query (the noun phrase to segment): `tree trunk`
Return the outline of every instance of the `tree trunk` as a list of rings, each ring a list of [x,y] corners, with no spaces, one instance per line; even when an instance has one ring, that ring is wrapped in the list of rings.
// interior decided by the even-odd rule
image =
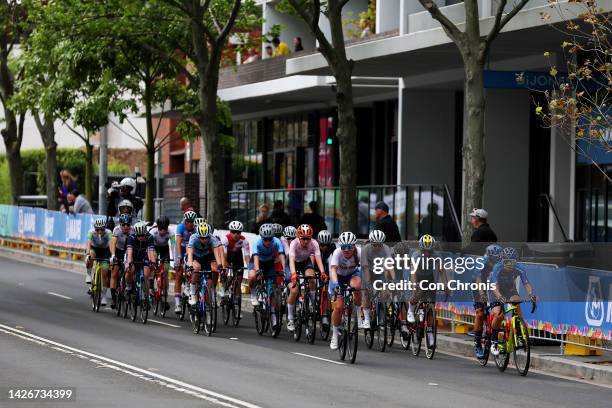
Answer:
[[[57,144],[55,140],[55,133],[53,119],[47,117],[42,120],[35,113],[34,118],[42,140],[46,153],[46,183],[47,209],[52,210],[58,210],[58,181]]]
[[[88,140],[85,145],[86,151],[85,175],[84,188],[84,192],[87,199],[92,204],[93,196],[93,186],[94,182],[93,177],[94,173],[93,168],[93,145],[89,141],[89,136]]]
[[[23,185],[23,168],[20,153],[22,139],[24,114],[21,116],[18,123],[15,113],[6,107],[6,102],[3,103],[4,113],[4,127],[0,132],[4,140],[9,170],[9,176],[11,192],[11,201],[15,206],[18,202],[18,198],[22,195]],[[5,102],[13,95],[13,88],[12,77],[8,68],[6,59],[2,53],[0,60],[0,94]]]
[[[465,59],[465,92],[464,96],[465,110],[465,121],[463,155],[463,204],[462,223],[465,242],[469,241],[472,232],[472,228],[469,222],[469,213],[475,208],[482,208],[483,202],[483,188],[485,172],[484,139],[484,121],[485,107],[484,84],[484,63],[476,59]]]
[[[338,113],[338,123],[337,138],[339,142],[340,154],[340,174],[339,183],[341,195],[341,227],[343,231],[357,231],[357,211],[358,207],[356,185],[357,163],[357,131],[356,127],[352,91],[352,82],[350,69],[345,69],[340,72],[336,71],[336,97]]]
[[[154,215],[154,200],[155,168],[155,137],[152,120],[152,112],[150,91],[151,83],[145,83],[145,93],[144,97],[145,103],[145,110],[147,133],[147,147],[146,145],[147,157],[146,184],[144,211],[144,219],[147,221],[153,221]]]
[[[22,160],[20,154],[20,143],[12,142],[8,143],[5,136],[6,153],[9,169],[9,176],[11,188],[11,203],[17,206],[19,198],[22,194],[23,186],[23,169]]]

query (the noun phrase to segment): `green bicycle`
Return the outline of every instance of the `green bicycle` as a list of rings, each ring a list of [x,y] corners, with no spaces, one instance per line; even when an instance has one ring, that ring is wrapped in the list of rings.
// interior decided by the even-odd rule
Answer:
[[[100,309],[102,294],[102,270],[105,263],[107,264],[108,260],[104,259],[96,258],[92,261],[96,264],[92,275],[91,290],[92,306],[92,310],[97,313]]]
[[[496,351],[492,351],[496,365],[501,372],[505,371],[509,362],[510,354],[512,354],[514,359],[515,365],[518,372],[521,376],[527,375],[530,364],[530,347],[529,330],[524,320],[519,314],[519,306],[521,302],[512,302],[508,310],[502,310],[504,317],[501,323]],[[532,314],[535,310],[535,303],[532,303]]]

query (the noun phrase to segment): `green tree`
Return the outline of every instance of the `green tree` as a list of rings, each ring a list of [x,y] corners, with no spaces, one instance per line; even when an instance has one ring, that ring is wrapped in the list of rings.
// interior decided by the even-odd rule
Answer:
[[[483,189],[486,167],[484,149],[485,130],[484,125],[485,106],[484,85],[484,69],[492,43],[501,31],[507,24],[526,4],[530,0],[516,0],[507,12],[505,12],[508,0],[500,0],[496,11],[493,25],[488,33],[484,36],[480,31],[480,25],[479,6],[477,0],[465,0],[465,25],[463,31],[442,12],[433,0],[418,0],[434,19],[438,21],[447,35],[454,43],[462,56],[464,67],[464,115],[465,119],[463,153],[463,202],[462,220],[464,239],[469,239],[471,232],[471,226],[466,220],[469,213],[474,208],[481,208],[483,201]]]
[[[299,16],[307,25],[319,43],[319,50],[328,63],[336,82],[336,99],[338,115],[338,127],[336,136],[339,142],[340,156],[340,177],[339,184],[341,195],[341,218],[343,230],[357,231],[357,192],[356,188],[357,160],[356,152],[357,146],[357,132],[354,108],[352,82],[352,76],[355,62],[347,57],[346,52],[342,16],[342,10],[349,0],[284,0],[278,5],[279,9]],[[331,36],[330,40],[318,25],[322,15],[329,21]]]

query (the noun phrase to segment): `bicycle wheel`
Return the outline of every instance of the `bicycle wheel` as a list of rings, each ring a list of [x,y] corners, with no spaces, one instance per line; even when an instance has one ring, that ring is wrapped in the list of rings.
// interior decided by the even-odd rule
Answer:
[[[263,335],[265,328],[265,317],[263,316],[264,312],[263,302],[259,301],[259,305],[255,306],[253,312],[255,323],[256,330],[259,335]],[[257,292],[257,299],[262,299],[263,295],[258,287]]]
[[[415,339],[416,333],[418,330],[418,323],[411,324],[409,323],[403,323],[407,326],[408,330],[402,330],[402,322],[399,323],[398,334],[400,339],[400,343],[403,349],[404,350],[408,350],[412,345],[413,355],[415,350],[413,344]],[[418,353],[414,355],[418,355]]]
[[[313,344],[315,340],[316,336],[317,316],[316,306],[316,302],[311,299],[309,294],[306,294],[304,299],[305,303],[304,310],[304,314],[305,332],[306,338],[309,344]]]
[[[270,301],[270,305],[268,308],[269,313],[268,316],[269,325],[270,333],[273,338],[277,338],[280,334],[282,326],[282,322],[280,310],[280,307],[272,306],[275,301],[276,297],[275,297]],[[274,325],[272,324],[273,320],[273,314],[276,318],[276,324]]]
[[[202,320],[204,328],[204,332],[209,338],[212,334],[214,329],[213,315],[212,308],[213,310],[212,301],[213,303],[212,295],[212,291],[205,286],[202,291],[200,307],[202,315]]]
[[[187,312],[188,302],[187,298],[186,297],[181,295],[180,306],[181,304],[181,311],[178,317],[180,319],[179,320],[183,321]]]
[[[432,359],[435,353],[437,337],[437,325],[435,309],[433,304],[429,303],[426,310],[424,325],[425,329],[424,329],[426,349],[426,356],[428,359]]]
[[[216,289],[213,288],[212,290],[209,290],[210,303],[209,312],[211,314],[212,332],[212,333],[216,333],[218,320],[218,309],[217,296]]]
[[[410,341],[409,341],[411,348],[412,353],[414,356],[418,356],[421,350],[422,339],[423,335],[423,328],[420,326],[421,322],[417,322],[410,327],[409,328],[409,333],[408,337]]]
[[[116,290],[116,316],[120,317],[121,316],[124,309],[125,308],[123,303],[124,299],[124,288],[125,286],[124,281],[122,276],[119,281],[119,284]]]
[[[376,327],[376,331],[377,347],[380,352],[384,352],[386,350],[387,342],[387,332],[388,328],[387,323],[387,307],[386,303],[382,302],[377,302],[376,309],[375,319]]]
[[[233,286],[234,295],[232,297],[232,309],[231,307],[232,321],[234,327],[238,327],[241,317],[241,312],[242,296],[240,284],[235,282]],[[280,319],[280,313],[279,316]]]
[[[162,299],[162,293],[161,291],[163,286],[162,285],[161,278],[160,276],[156,276],[154,280],[154,307],[153,312],[155,316],[159,316],[158,315],[161,311],[163,306],[161,305]],[[162,273],[158,274],[159,275]]]
[[[190,318],[190,320],[192,324],[192,330],[194,334],[199,334],[199,333],[201,329],[201,312],[200,312],[198,304],[196,303],[197,304],[193,306],[189,306],[190,310],[189,312]]]
[[[98,314],[100,307],[101,303],[102,289],[102,283],[100,267],[97,261],[94,269],[94,273],[92,281],[92,310]]]
[[[299,342],[301,338],[302,332],[302,324],[304,320],[305,316],[304,317],[305,311],[304,304],[302,299],[298,299],[295,305],[294,323],[295,327],[293,333],[293,338],[295,342]]]
[[[515,337],[517,340],[518,345],[515,345],[513,352],[514,361],[517,370],[521,376],[527,375],[530,365],[530,342],[528,329],[523,319],[517,316],[516,321],[519,324],[515,328]]]
[[[351,306],[347,310],[348,317],[347,319],[348,323],[347,338],[347,350],[350,363],[352,364],[355,362],[357,353],[358,345],[358,317]]]
[[[348,333],[349,325],[346,313],[344,313],[342,319],[342,324],[340,328],[340,331],[338,344],[338,348],[340,359],[344,361],[346,357],[347,351],[347,345]]]
[[[149,297],[146,292],[147,292],[146,288],[142,287],[144,286],[144,281],[141,285],[140,290],[140,297],[141,301],[140,310],[140,315],[141,321],[144,325],[145,324],[147,323],[148,315],[149,307],[150,309]]]
[[[323,324],[322,320],[321,318],[320,324],[320,328],[319,332],[320,336],[323,341],[327,341],[331,332],[331,313],[329,307],[326,313],[327,320],[328,324]]]
[[[501,372],[505,371],[508,365],[509,361],[509,354],[505,350],[505,345],[508,340],[505,335],[505,330],[506,322],[504,318],[500,327],[500,332],[503,336],[503,341],[497,345],[498,349],[503,348],[496,354],[494,354],[494,359],[497,367]],[[492,340],[497,340],[496,338]]]
[[[222,321],[225,327],[229,324],[230,319],[232,315],[232,311],[234,304],[234,299],[233,286],[229,285],[231,286],[225,288],[226,298],[221,300],[221,305],[220,305],[222,317]]]
[[[489,329],[488,324],[485,317],[485,321],[483,323],[483,333],[481,342],[481,346],[483,349],[483,356],[481,359],[477,359],[478,363],[483,367],[487,365],[490,353],[490,347],[491,343]]]
[[[135,288],[137,289],[132,290],[132,292],[130,295],[130,311],[131,315],[130,315],[132,322],[135,322],[138,315],[138,302],[139,304],[138,296],[138,292],[139,288]]]
[[[370,329],[364,329],[364,338],[367,349],[371,349],[373,345],[374,341],[374,335],[375,325],[374,323],[375,319],[375,315],[374,310],[370,310],[370,317],[371,315],[370,324]]]

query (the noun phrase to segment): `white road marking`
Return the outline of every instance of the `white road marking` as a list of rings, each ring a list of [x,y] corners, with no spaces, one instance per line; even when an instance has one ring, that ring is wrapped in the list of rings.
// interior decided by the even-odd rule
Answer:
[[[430,386],[438,386],[438,384],[436,383],[431,382],[427,384]]]
[[[238,338],[234,337],[232,337],[228,339],[232,340],[238,340]]]
[[[335,364],[342,365],[346,365],[345,363],[337,361],[327,359],[319,357],[301,353],[296,352],[292,352],[292,354],[301,356],[318,360],[324,361]]]
[[[0,323],[0,331],[46,347],[65,350],[72,352],[74,356],[82,359],[86,359],[96,364],[142,379],[142,380],[152,382],[198,398],[206,400],[212,403],[231,408],[262,408],[257,405],[193,385],[125,363],[95,354],[41,337],[24,331],[18,330]]]
[[[72,298],[64,295],[53,292],[46,292],[50,295],[65,299],[72,300]]]
[[[171,327],[176,328],[181,328],[181,326],[172,324],[159,321],[151,319],[148,319],[148,321],[154,323]]]

